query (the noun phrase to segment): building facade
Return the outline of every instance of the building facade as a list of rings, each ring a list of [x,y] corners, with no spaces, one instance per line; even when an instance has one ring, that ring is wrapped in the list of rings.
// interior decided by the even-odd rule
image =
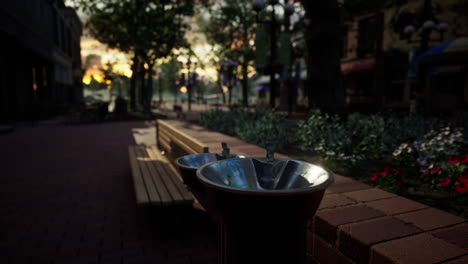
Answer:
[[[64,5],[63,0],[7,0],[0,3],[0,37],[3,49],[0,50],[0,123],[45,118],[61,113],[82,99],[80,40],[82,25],[75,11],[71,8]]]
[[[421,64],[422,59],[415,59],[422,46],[427,45],[427,50],[442,43],[468,35],[468,15],[457,13],[456,4],[458,0],[411,0],[404,4],[371,11],[354,16],[345,21],[343,29],[343,44],[341,66],[343,77],[343,84],[346,90],[346,104],[353,110],[373,111],[385,109],[400,109],[407,111],[417,103],[419,107],[432,111],[436,111],[443,108],[467,108],[468,104],[467,70],[468,52],[464,54],[465,58],[447,62],[442,74],[434,74],[434,68],[441,65]],[[445,22],[449,25],[446,30],[440,31],[436,28],[430,31],[426,43],[421,38],[417,31],[410,36],[403,33],[406,24],[417,23],[423,24],[424,12],[430,12],[436,23]],[[448,81],[453,79],[460,80],[460,82]],[[430,5],[430,9],[423,10]]]

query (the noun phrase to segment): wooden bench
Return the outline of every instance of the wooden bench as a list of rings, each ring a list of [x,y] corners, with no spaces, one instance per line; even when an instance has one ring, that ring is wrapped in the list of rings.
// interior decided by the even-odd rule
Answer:
[[[173,166],[160,152],[156,147],[138,146],[129,146],[129,155],[137,203],[140,206],[159,206],[182,205],[191,205],[194,199],[191,193],[183,183],[178,171]]]
[[[164,151],[167,155],[169,160],[174,163],[176,159],[182,156],[203,153],[209,153],[209,150],[208,146],[196,139],[182,132],[182,131],[171,125],[167,122],[162,120],[158,120],[156,124],[156,137],[157,145],[159,149]]]
[[[186,116],[183,112],[183,107],[180,105],[178,105],[174,104],[173,106],[173,110],[176,114],[176,118],[178,119],[180,118],[185,119],[186,117]]]

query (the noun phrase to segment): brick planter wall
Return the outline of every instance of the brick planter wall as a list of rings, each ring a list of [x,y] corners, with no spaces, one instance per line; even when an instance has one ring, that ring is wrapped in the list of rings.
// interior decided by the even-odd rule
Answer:
[[[326,191],[319,209],[309,225],[308,238],[308,257],[309,263],[331,264],[380,264],[393,263],[424,264],[435,263],[468,264],[468,222],[464,219],[425,205],[370,186],[353,180],[349,178],[337,175],[333,184]],[[239,139],[208,130],[196,125],[178,121],[171,121],[171,125],[209,145],[210,151],[216,153],[221,151],[219,142],[228,142],[232,153],[253,157],[264,156],[265,150],[257,146],[245,143]]]
[[[310,224],[308,234],[308,255],[309,263],[333,264],[340,263],[348,264],[412,263],[446,263],[457,264],[468,263],[468,222],[464,219],[456,216],[411,200],[384,191],[342,176],[337,175],[334,184],[328,188],[319,209]]]

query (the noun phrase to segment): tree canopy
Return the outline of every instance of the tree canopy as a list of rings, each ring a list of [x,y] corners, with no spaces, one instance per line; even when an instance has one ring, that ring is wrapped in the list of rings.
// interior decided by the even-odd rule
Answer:
[[[116,48],[124,52],[134,54],[133,65],[133,80],[137,71],[148,71],[148,82],[146,88],[142,91],[145,98],[145,111],[149,112],[149,108],[152,95],[152,69],[157,59],[170,55],[174,48],[184,47],[188,46],[184,36],[189,27],[189,19],[193,14],[194,1],[161,0],[73,0],[76,5],[90,15],[87,25],[91,35],[111,48]],[[131,101],[135,100],[134,90],[136,84],[132,80]]]
[[[207,11],[206,20],[202,26],[202,30],[205,34],[209,43],[214,46],[217,54],[221,61],[225,61],[230,60],[238,62],[242,73],[242,78],[243,104],[247,106],[248,92],[248,73],[249,67],[252,63],[254,56],[254,51],[253,47],[255,16],[254,12],[251,7],[251,0],[226,0],[224,1],[208,1],[204,3]]]

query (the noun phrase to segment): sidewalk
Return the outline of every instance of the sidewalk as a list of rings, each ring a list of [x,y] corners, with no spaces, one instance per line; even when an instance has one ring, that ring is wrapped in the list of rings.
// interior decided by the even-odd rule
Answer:
[[[146,211],[136,207],[127,151],[127,145],[135,144],[131,131],[138,133],[140,140],[150,139],[150,135],[144,133],[146,126],[144,122],[117,122],[74,126],[63,126],[55,125],[31,127],[25,126],[16,128],[12,133],[0,134],[1,151],[0,156],[0,202],[2,210],[0,221],[0,263],[182,263],[186,264],[201,263],[216,263],[216,251],[215,228],[204,212],[191,209],[173,209],[177,212],[154,210]]]

